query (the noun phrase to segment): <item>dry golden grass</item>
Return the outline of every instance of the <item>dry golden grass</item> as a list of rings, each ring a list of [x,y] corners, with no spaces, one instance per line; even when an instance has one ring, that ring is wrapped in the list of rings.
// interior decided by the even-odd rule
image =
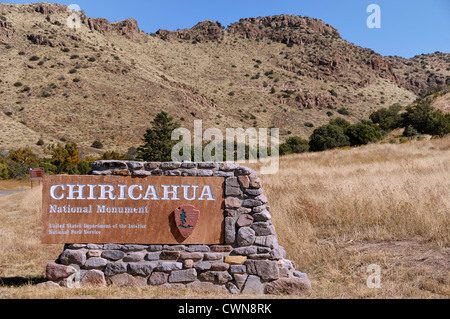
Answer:
[[[420,298],[449,297],[450,225],[450,138],[399,145],[379,144],[347,150],[335,150],[327,152],[296,155],[281,159],[279,175],[263,176],[263,185],[265,193],[271,202],[274,221],[280,241],[286,248],[288,257],[295,261],[299,269],[309,273],[314,288],[313,297],[357,297]],[[382,289],[370,289],[366,287],[367,267],[371,264],[378,264],[382,269]]]
[[[287,249],[287,258],[295,262],[298,270],[308,273],[313,286],[313,293],[309,296],[290,296],[286,298],[450,298],[450,215],[449,177],[450,161],[450,138],[398,145],[380,144],[347,150],[336,150],[320,153],[297,155],[281,158],[279,175],[262,176],[264,190],[271,203],[273,217],[280,243]],[[56,259],[62,249],[62,245],[40,245],[40,188],[29,191],[0,199],[0,278],[22,277],[27,278],[43,278],[46,264]],[[177,291],[150,287],[144,288],[67,289],[41,290],[30,284],[13,287],[0,284],[0,298],[209,298],[255,298],[255,296],[234,296],[185,290]],[[367,267],[372,264],[381,266],[381,289],[371,289],[366,286]]]

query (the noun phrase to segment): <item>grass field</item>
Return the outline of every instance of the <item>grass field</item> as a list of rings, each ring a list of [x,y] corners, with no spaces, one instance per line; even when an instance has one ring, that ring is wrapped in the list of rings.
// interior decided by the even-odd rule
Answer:
[[[287,258],[295,262],[298,270],[308,273],[314,291],[308,296],[291,296],[287,298],[450,298],[450,292],[450,157],[450,138],[397,145],[377,144],[359,148],[297,155],[281,158],[279,175],[262,176],[264,191],[270,202],[274,222],[280,242],[287,250]],[[0,199],[0,280],[0,298],[254,298],[254,296],[237,296],[202,293],[186,290],[178,291],[153,288],[138,288],[70,289],[42,290],[32,284],[42,280],[46,264],[56,259],[62,250],[62,245],[40,245],[41,188],[35,189]],[[371,263],[381,267],[381,288],[367,288],[368,267]]]

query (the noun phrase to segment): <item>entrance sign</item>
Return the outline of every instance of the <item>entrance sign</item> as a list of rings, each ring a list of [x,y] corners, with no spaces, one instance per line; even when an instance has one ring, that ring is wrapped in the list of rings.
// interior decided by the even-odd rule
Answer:
[[[224,244],[224,178],[216,177],[151,176],[147,177],[112,176],[45,176],[43,188],[43,220],[42,243],[47,244],[80,243],[103,244],[107,243],[152,244]]]
[[[30,181],[42,181],[44,177],[44,168],[31,168],[30,171]]]

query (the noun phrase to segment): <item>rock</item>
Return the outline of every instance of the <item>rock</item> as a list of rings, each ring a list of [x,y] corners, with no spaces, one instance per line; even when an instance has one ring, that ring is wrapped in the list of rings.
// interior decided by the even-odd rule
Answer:
[[[190,253],[188,252],[184,252],[180,254],[179,259],[183,260],[188,259],[195,260],[193,261],[198,261],[202,259],[203,259],[204,254],[200,252],[194,252]]]
[[[239,164],[234,162],[224,162],[219,164],[219,169],[222,171],[229,172],[234,170],[239,167]]]
[[[104,273],[107,276],[111,276],[127,272],[127,265],[123,262],[111,262],[113,263],[108,263],[105,268]]]
[[[213,282],[224,285],[225,284],[233,279],[231,275],[226,271],[207,271],[199,275],[199,279],[206,281]]]
[[[160,253],[159,258],[162,260],[177,260],[180,256],[181,252],[179,251],[173,251],[165,250]]]
[[[166,284],[168,281],[169,274],[162,272],[153,272],[149,278],[148,280],[148,284],[154,286]]]
[[[126,20],[115,23],[112,24],[113,30],[114,30],[120,35],[130,40],[135,41],[139,38],[140,32],[137,21],[131,18]]]
[[[267,197],[263,194],[259,195],[257,198],[256,196],[256,200],[258,200],[262,202],[262,204],[267,204],[268,202],[268,201]]]
[[[227,197],[225,200],[225,208],[230,209],[237,208],[241,207],[241,202],[238,198],[232,197]]]
[[[151,172],[144,170],[135,170],[137,171],[132,171],[132,176],[140,177],[151,176],[152,174]]]
[[[198,163],[198,168],[201,169],[217,169],[219,166],[219,164],[214,162],[202,162]]]
[[[248,246],[246,247],[239,247],[234,249],[233,252],[234,254],[246,256],[253,254],[255,254],[258,252],[258,248],[255,246]]]
[[[196,270],[201,271],[210,270],[211,268],[211,263],[207,262],[201,262],[199,263],[194,266]]]
[[[166,271],[181,270],[183,265],[179,262],[159,262],[155,268],[156,271]]]
[[[256,236],[255,243],[255,245],[263,246],[268,247],[273,249],[274,248],[278,245],[278,240],[276,236],[274,235],[270,235],[266,236]]]
[[[250,208],[258,206],[261,206],[263,203],[261,201],[254,199],[247,199],[243,201],[242,206],[245,207]]]
[[[235,285],[231,282],[228,282],[226,286],[227,286],[228,291],[232,294],[238,294],[240,293],[240,289]]]
[[[118,244],[105,244],[103,248],[105,250],[104,253],[107,250],[119,250],[119,252],[122,248],[122,245]]]
[[[133,252],[128,254],[123,258],[124,263],[125,262],[138,262],[143,260],[146,255],[146,253],[142,252]]]
[[[89,250],[87,253],[87,257],[89,258],[96,257],[101,257],[102,251],[98,250]]]
[[[224,256],[222,253],[218,253],[214,252],[215,253],[205,253],[204,256],[204,260],[213,260],[217,261],[218,260],[222,260]]]
[[[308,277],[306,273],[303,273],[299,271],[295,270],[294,272],[293,270],[293,276],[303,279],[308,279]]]
[[[184,268],[186,269],[190,269],[194,267],[194,261],[191,259],[185,259],[184,262]]]
[[[253,214],[252,217],[253,217],[255,221],[266,221],[271,220],[271,214],[266,210],[264,210],[258,213]]]
[[[181,167],[181,163],[177,162],[164,162],[166,163],[161,163],[160,166],[161,169],[167,169],[171,170],[173,169],[177,169]]]
[[[243,193],[240,188],[241,187],[236,187],[226,186],[225,189],[225,195],[228,196],[241,196]]]
[[[181,168],[188,169],[193,169],[197,168],[197,163],[191,162],[184,162],[181,164]]]
[[[159,260],[160,253],[158,252],[150,252],[145,256],[145,260],[151,261],[155,261]]]
[[[147,249],[147,251],[153,252],[160,251],[164,248],[163,247],[162,245],[149,245]]]
[[[186,250],[186,246],[184,245],[164,245],[162,249],[168,251],[184,251]]]
[[[129,274],[127,273],[122,273],[124,274],[120,274],[110,277],[109,280],[112,286],[121,287],[133,287],[137,286],[137,283],[135,278]]]
[[[236,239],[236,222],[234,217],[226,217],[225,220],[225,243],[230,245],[235,243]]]
[[[159,162],[148,162],[144,164],[144,168],[149,171],[154,170],[158,168],[160,164]]]
[[[227,256],[224,258],[224,262],[229,264],[232,265],[243,265],[247,259],[247,257],[245,256]]]
[[[233,251],[233,247],[230,245],[214,245],[209,249],[213,252],[229,252]]]
[[[238,230],[236,241],[238,245],[241,247],[253,245],[255,241],[256,235],[255,237],[255,232],[252,228],[248,227],[243,227]]]
[[[270,294],[284,294],[291,295],[296,294],[300,295],[301,294],[309,294],[312,290],[310,281],[308,279],[293,277],[295,278],[281,278],[275,281],[268,283],[265,288],[265,293]]]
[[[239,289],[240,290],[241,290],[245,283],[248,277],[248,274],[237,274],[237,273],[233,275],[236,284]]]
[[[250,227],[252,224],[254,220],[254,218],[253,217],[247,214],[244,214],[239,217],[236,223],[237,226],[240,227]]]
[[[261,260],[246,260],[245,264],[247,268],[247,273],[253,275],[259,276],[260,277],[264,280],[274,280],[279,278],[279,274],[278,270],[277,263],[276,261]]]
[[[98,270],[89,270],[84,272],[81,278],[80,282],[82,286],[105,287],[107,286],[106,282],[105,277],[103,272]]]
[[[102,268],[107,265],[107,260],[103,258],[94,257],[87,260],[84,266],[87,269],[98,269]]]
[[[230,177],[225,180],[225,186],[228,187],[240,187],[240,185],[238,181],[238,178],[236,177]]]
[[[195,269],[185,269],[187,270],[172,271],[169,277],[169,283],[185,283],[195,281],[197,278],[197,273]]]
[[[221,40],[223,35],[222,27],[220,23],[215,23],[211,21],[204,21],[199,23],[192,28],[175,31],[159,30],[156,32],[156,36],[158,36],[164,40],[170,41],[174,41],[177,39],[199,42],[213,41],[217,42]]]
[[[211,270],[214,271],[227,271],[230,267],[231,266],[227,263],[223,262],[215,262],[211,264]]]
[[[210,251],[210,247],[206,245],[191,245],[185,249],[187,250],[185,251],[190,252],[208,252]]]
[[[68,265],[75,264],[73,265],[83,266],[86,262],[86,251],[84,250],[66,250],[60,255],[59,260],[63,265]]]
[[[131,171],[127,169],[128,170],[112,170],[112,174],[116,176],[131,176]]]
[[[134,276],[143,276],[145,277],[150,275],[157,264],[152,262],[147,262],[145,263],[129,263],[126,267],[127,272],[130,274]]]
[[[239,176],[238,179],[240,186],[244,188],[249,188],[249,185],[250,181],[248,177],[249,176]]]
[[[245,191],[246,194],[254,196],[258,196],[262,194],[263,192],[263,190],[261,189],[253,189],[247,188]]]
[[[143,162],[131,161],[127,161],[126,163],[128,167],[129,170],[136,171],[144,169],[144,164]]]
[[[124,257],[125,253],[121,251],[117,250],[106,250],[102,252],[101,257],[105,258],[109,260],[116,261],[121,259]]]
[[[261,280],[258,276],[250,275],[247,279],[245,283],[245,285],[241,292],[243,294],[263,294],[264,292],[264,286],[261,281]]]
[[[274,227],[267,222],[254,222],[251,227],[255,232],[257,236],[262,236],[275,235],[275,231]]]
[[[53,281],[45,281],[47,282],[43,282],[36,285],[37,288],[44,289],[46,290],[49,289],[61,288],[61,286],[60,285]]]
[[[145,245],[132,244],[128,244],[126,245],[122,245],[122,248],[121,248],[124,252],[128,252],[139,251],[145,250],[149,247]]]
[[[53,262],[52,262],[47,265],[46,270],[46,278],[49,280],[54,281],[58,281],[66,278],[77,272],[78,271],[74,268],[69,266],[57,264]]]
[[[230,268],[230,273],[235,274],[245,274],[246,272],[246,266],[244,265],[231,265]]]
[[[270,259],[274,260],[278,260],[283,259],[286,257],[286,252],[284,248],[280,246],[279,246],[275,248],[270,252]]]

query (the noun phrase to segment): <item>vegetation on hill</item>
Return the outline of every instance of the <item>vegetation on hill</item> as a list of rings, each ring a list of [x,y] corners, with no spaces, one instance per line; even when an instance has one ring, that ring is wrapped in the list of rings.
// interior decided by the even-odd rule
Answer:
[[[2,73],[0,77],[0,149],[4,152],[28,146],[42,157],[47,146],[66,140],[77,143],[81,153],[97,157],[105,150],[113,149],[125,154],[129,147],[140,143],[150,121],[162,110],[170,114],[184,127],[192,129],[194,120],[202,119],[205,127],[229,128],[234,127],[279,127],[283,143],[295,136],[306,139],[319,127],[340,116],[354,125],[377,110],[392,104],[408,105],[414,101],[420,91],[435,85],[444,85],[450,75],[447,64],[448,53],[425,54],[410,61],[383,57],[372,50],[359,47],[342,39],[336,29],[317,19],[285,15],[243,19],[225,28],[219,23],[207,21],[185,30],[160,32],[149,35],[139,30],[137,22],[131,19],[116,24],[100,18],[89,18],[83,12],[81,28],[75,31],[66,27],[67,7],[48,3],[22,5],[0,4],[0,48]],[[413,80],[404,74],[409,62],[419,64]]]

